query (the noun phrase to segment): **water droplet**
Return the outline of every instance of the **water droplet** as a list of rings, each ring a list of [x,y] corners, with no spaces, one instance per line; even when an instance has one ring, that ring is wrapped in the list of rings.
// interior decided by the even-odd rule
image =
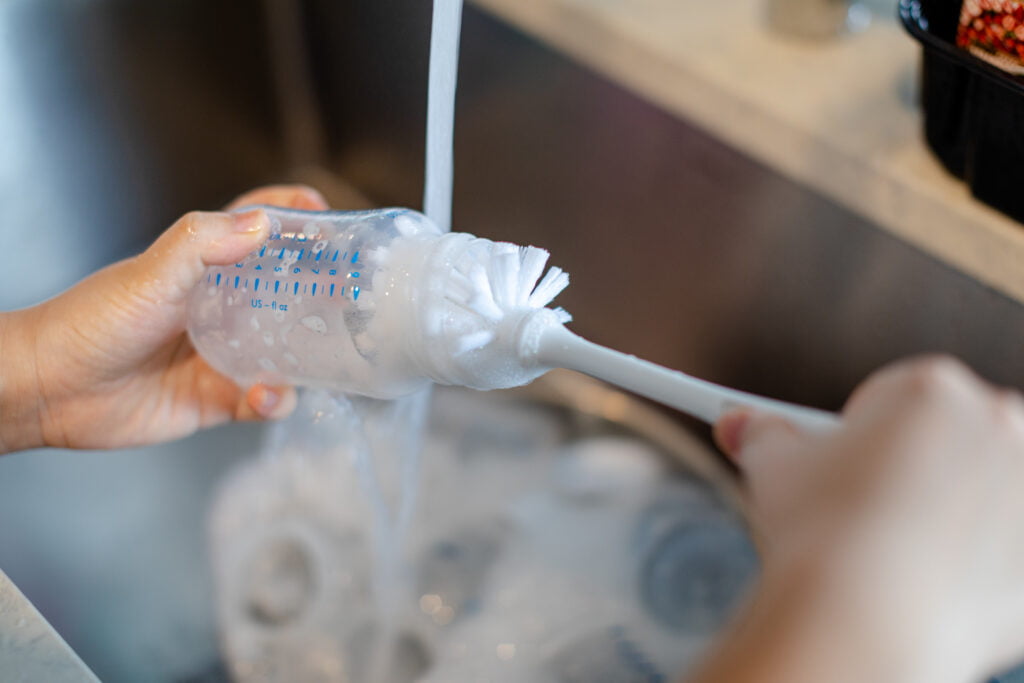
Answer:
[[[307,328],[320,335],[326,334],[327,330],[327,324],[320,316],[307,316],[301,319],[301,323]]]
[[[421,609],[425,614],[432,615],[436,613],[444,605],[441,597],[435,594],[425,594],[420,598],[419,603]]]

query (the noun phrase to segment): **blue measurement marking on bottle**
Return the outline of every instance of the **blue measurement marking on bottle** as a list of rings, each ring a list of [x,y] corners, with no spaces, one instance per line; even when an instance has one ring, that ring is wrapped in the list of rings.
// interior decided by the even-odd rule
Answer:
[[[351,264],[355,264],[357,263],[360,252],[356,251],[353,255],[351,259]]]
[[[240,276],[235,276],[234,281],[234,287],[236,290],[239,286],[240,280]]]
[[[261,249],[258,254],[258,257],[262,258],[263,257],[265,253],[267,248],[265,244]]]
[[[222,277],[222,273],[217,273],[216,278],[215,286],[219,286],[221,282]]]
[[[353,278],[359,278],[360,276],[360,272],[358,271],[354,271],[349,273],[349,276]]]
[[[279,250],[278,257],[279,260],[283,259],[284,253],[287,250],[283,247]]]
[[[298,290],[299,284],[297,281],[296,283],[294,283],[293,292],[294,296],[298,294]]]
[[[276,280],[274,284],[274,293],[278,293],[280,285],[280,281]]]
[[[360,292],[360,288],[358,286],[354,286],[353,289],[353,300],[358,300]]]
[[[305,252],[305,249],[301,249],[299,253],[297,260],[296,258],[297,261],[302,259]]]
[[[259,289],[260,279],[258,278],[255,279],[254,287],[254,291],[258,291]]]
[[[335,289],[335,285],[336,284],[332,283],[329,288],[329,297],[333,297],[334,295]]]
[[[315,297],[317,289],[317,284],[313,282],[312,286],[311,295]]]
[[[323,254],[323,252],[322,250],[318,252],[317,251],[315,261],[319,262]]]
[[[332,262],[336,262],[338,258],[339,252],[341,250],[336,250],[331,260]]]

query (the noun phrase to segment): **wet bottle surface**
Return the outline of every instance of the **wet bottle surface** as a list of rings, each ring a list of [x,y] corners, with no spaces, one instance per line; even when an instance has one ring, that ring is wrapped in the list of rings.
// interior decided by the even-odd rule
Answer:
[[[396,353],[393,335],[375,325],[378,301],[390,295],[390,251],[397,240],[428,240],[441,234],[424,215],[408,209],[386,209],[356,212],[314,212],[264,207],[271,222],[271,236],[260,249],[233,266],[211,267],[190,296],[188,332],[200,354],[218,370],[244,385],[260,382],[328,388],[340,388],[382,398],[411,391],[416,387],[388,387],[388,373],[405,367]]]

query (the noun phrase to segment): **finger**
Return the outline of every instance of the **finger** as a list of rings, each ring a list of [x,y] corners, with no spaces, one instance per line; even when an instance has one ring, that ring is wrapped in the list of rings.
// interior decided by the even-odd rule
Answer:
[[[242,195],[236,199],[228,206],[228,210],[233,210],[244,206],[261,204],[266,205],[309,210],[326,210],[328,206],[327,202],[317,190],[305,185],[274,185],[253,190]]]
[[[227,265],[239,261],[262,244],[269,233],[269,222],[264,210],[257,209],[239,214],[212,212],[193,212],[184,216],[170,228],[148,249],[130,263],[128,288],[149,300],[174,306],[183,303],[189,292],[202,278],[208,265]]]
[[[250,404],[248,398],[248,394],[245,394],[239,401],[235,409],[234,418],[235,421],[249,422],[252,421],[263,421],[262,417]]]
[[[721,416],[713,427],[713,437],[720,449],[728,456],[733,459],[738,459],[739,453],[742,443],[743,432],[752,416],[752,411],[744,408],[739,408],[730,411]]]
[[[750,485],[756,488],[764,482],[786,477],[793,468],[799,467],[809,436],[790,422],[778,416],[751,412],[743,418],[729,418],[722,429],[733,429],[733,434],[722,436],[732,440],[730,444],[732,456],[744,472]],[[728,424],[730,419],[735,421],[733,425]]]
[[[773,538],[780,528],[785,528],[784,522],[795,493],[803,486],[807,478],[807,467],[815,467],[814,456],[818,455],[808,442],[812,438],[784,419],[773,415],[750,413],[745,419],[738,433],[728,438],[732,438],[733,457],[743,473],[751,515],[751,522],[765,540]],[[732,428],[727,420],[722,429]],[[741,420],[730,416],[729,420]]]
[[[294,409],[297,401],[297,396],[294,388],[286,386],[279,386],[273,387],[258,383],[249,389],[240,405],[238,413],[240,419],[278,419],[289,416]]]

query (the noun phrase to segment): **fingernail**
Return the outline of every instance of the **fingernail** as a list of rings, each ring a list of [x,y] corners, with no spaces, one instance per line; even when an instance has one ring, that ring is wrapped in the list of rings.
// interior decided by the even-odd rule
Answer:
[[[260,209],[254,209],[243,213],[234,214],[234,231],[237,233],[255,233],[261,231],[266,222],[264,210]]]
[[[261,387],[258,393],[256,410],[264,417],[269,416],[279,404],[281,400],[281,396],[277,392],[270,388],[266,387]]]
[[[751,415],[749,411],[738,410],[729,413],[721,418],[716,426],[716,435],[718,443],[725,453],[734,459],[738,459],[743,442],[743,438],[745,430],[750,421]]]

